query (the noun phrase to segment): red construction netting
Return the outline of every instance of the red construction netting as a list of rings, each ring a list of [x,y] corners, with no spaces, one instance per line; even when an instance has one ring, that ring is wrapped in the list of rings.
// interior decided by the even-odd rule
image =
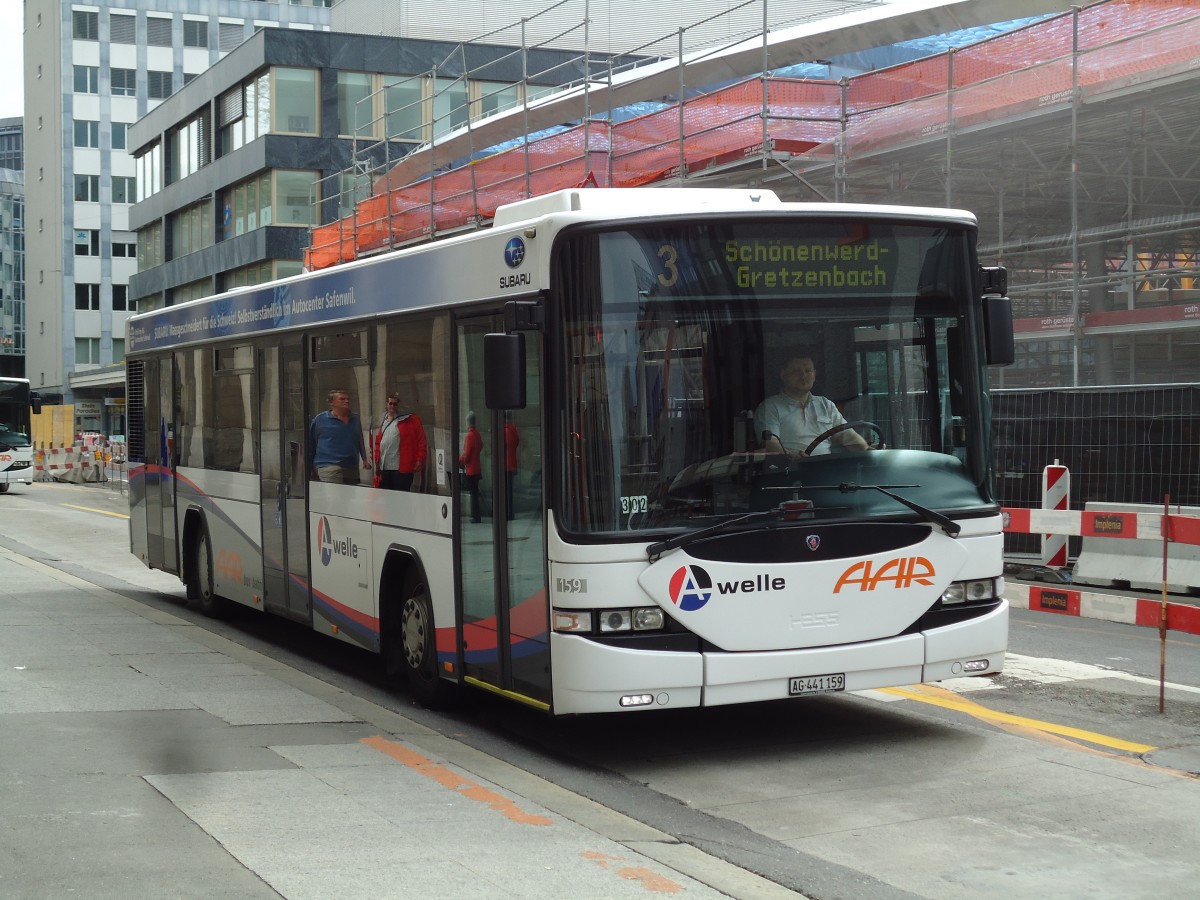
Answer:
[[[963,49],[851,78],[843,84],[799,79],[750,79],[656,112],[610,126],[604,122],[590,122],[401,187],[387,189],[386,176],[377,183],[378,194],[360,203],[354,216],[314,229],[305,264],[313,270],[355,258],[359,253],[393,246],[488,220],[503,203],[587,183],[625,187],[647,184],[674,176],[773,151],[827,160],[835,151],[853,158],[930,139],[954,127],[971,127],[1071,101],[1076,82],[1083,97],[1200,67],[1200,0],[1111,0],[1050,18]],[[953,70],[954,90],[947,101],[947,83]]]

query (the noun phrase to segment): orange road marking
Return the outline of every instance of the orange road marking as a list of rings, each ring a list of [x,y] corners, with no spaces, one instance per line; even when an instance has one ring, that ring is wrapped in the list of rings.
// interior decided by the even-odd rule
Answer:
[[[553,825],[555,820],[526,812],[510,800],[495,792],[467,779],[398,743],[377,736],[362,739],[361,742],[392,758],[425,777],[429,778],[469,799],[486,804],[518,824],[545,826]]]
[[[625,880],[640,882],[647,890],[659,893],[678,893],[684,890],[683,886],[645,867],[624,866],[618,864],[623,861],[621,857],[617,857],[593,851],[586,851],[580,854],[582,858],[592,861],[604,869],[614,871],[617,876]]]

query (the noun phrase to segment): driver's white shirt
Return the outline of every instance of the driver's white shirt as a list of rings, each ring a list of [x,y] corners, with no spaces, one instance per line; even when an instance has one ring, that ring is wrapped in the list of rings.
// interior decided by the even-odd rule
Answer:
[[[776,436],[788,452],[803,451],[812,440],[827,430],[846,421],[833,402],[823,396],[811,395],[807,404],[803,404],[782,392],[762,401],[757,408],[754,417],[756,435],[761,441],[764,431]],[[813,450],[813,455],[831,453],[831,440],[825,440]]]

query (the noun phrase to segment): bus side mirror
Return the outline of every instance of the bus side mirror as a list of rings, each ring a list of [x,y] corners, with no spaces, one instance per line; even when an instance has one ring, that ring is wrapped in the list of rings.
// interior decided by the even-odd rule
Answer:
[[[982,297],[982,304],[986,357],[987,365],[1004,366],[1011,365],[1015,360],[1015,346],[1011,300],[1006,296],[991,295]]]
[[[522,331],[509,334],[492,333],[484,335],[484,374],[485,404],[489,410],[522,409],[526,407],[525,348],[525,336]]]
[[[30,394],[30,400],[31,412],[34,414],[40,414],[42,411],[42,402],[40,394],[33,390]]]

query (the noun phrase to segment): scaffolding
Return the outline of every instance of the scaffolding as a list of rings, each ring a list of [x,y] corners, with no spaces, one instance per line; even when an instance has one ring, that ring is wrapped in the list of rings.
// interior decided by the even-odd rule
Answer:
[[[678,94],[629,119],[589,110],[579,123],[515,140],[511,145],[438,163],[435,144],[416,162],[392,161],[362,172],[371,189],[343,218],[313,229],[307,264],[311,269],[488,224],[498,205],[569,186],[768,186],[788,200],[877,202],[967,208],[979,217],[983,261],[1006,266],[1018,321],[1019,366],[998,376],[1004,387],[1191,381],[1200,369],[1200,174],[1200,111],[1193,104],[1200,72],[1200,0],[1106,0],[937,55],[840,80],[782,77],[767,72],[767,27],[762,28],[764,74],[696,94],[687,90],[683,30],[678,34]],[[617,84],[629,67],[664,64],[662,47],[648,47],[622,60],[583,58],[579,88]],[[515,115],[537,109],[537,101],[526,92]],[[469,133],[473,120],[470,108],[459,113]]]

